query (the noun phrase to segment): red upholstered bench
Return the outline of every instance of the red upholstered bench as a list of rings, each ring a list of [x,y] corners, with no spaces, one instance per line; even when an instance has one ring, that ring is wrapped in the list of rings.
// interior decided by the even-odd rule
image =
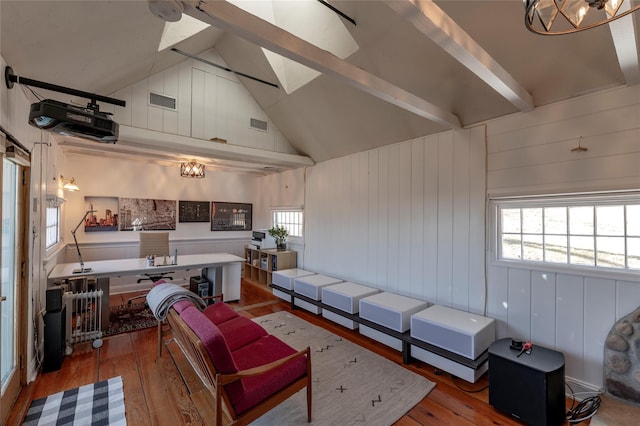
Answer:
[[[223,302],[208,306],[203,312],[188,302],[177,302],[170,311],[167,319],[176,341],[200,378],[215,398],[216,412],[216,425],[227,424],[246,424],[256,419],[303,388],[307,387],[307,407],[308,421],[311,421],[311,365],[310,350],[297,351],[274,336],[270,335],[259,325],[248,318],[239,315]]]

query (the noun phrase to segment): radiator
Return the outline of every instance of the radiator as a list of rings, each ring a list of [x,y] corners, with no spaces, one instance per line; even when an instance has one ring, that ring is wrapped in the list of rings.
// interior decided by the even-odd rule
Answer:
[[[101,322],[102,314],[102,302],[103,290],[91,290],[93,291],[74,292],[69,292],[65,293],[65,301],[67,308],[67,344],[74,344],[102,338],[102,326]]]

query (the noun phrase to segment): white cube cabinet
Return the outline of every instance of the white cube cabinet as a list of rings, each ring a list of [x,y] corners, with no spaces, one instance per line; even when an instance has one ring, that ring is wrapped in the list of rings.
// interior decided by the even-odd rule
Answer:
[[[359,311],[359,302],[362,298],[376,294],[380,290],[351,282],[340,283],[322,288],[322,302],[326,305],[333,307],[349,314],[357,314]],[[357,329],[359,324],[355,321],[349,319],[344,316],[323,308],[322,316],[328,319],[352,330]]]
[[[273,284],[288,290],[293,290],[294,284],[294,280],[297,278],[303,277],[311,275],[315,275],[316,273],[297,268],[292,268],[273,272],[272,277],[272,282]],[[280,290],[273,288],[272,290],[272,294],[286,301],[290,301],[290,295]]]
[[[411,316],[411,337],[421,340],[473,360],[489,348],[495,340],[495,319],[439,305],[434,305]]]
[[[294,291],[298,294],[317,301],[322,301],[322,288],[331,285],[344,282],[340,279],[318,274],[296,278],[294,281]],[[297,298],[293,301],[295,305],[316,314],[322,313],[322,308],[312,303]]]
[[[403,333],[409,329],[411,315],[424,309],[429,306],[428,302],[404,296],[386,292],[383,292],[360,299],[359,314],[360,317],[398,332]],[[371,327],[361,324],[359,328],[360,333],[395,349],[401,351],[403,342],[399,339],[377,330]]]

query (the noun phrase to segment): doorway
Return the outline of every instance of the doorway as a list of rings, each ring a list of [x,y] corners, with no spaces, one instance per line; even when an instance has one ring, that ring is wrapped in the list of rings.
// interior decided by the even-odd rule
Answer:
[[[1,240],[0,273],[0,381],[1,388],[0,401],[0,424],[5,424],[12,408],[26,380],[24,362],[26,351],[26,330],[25,323],[27,312],[26,298],[28,282],[25,273],[28,269],[26,253],[28,242],[26,230],[28,219],[27,201],[28,197],[29,168],[12,161],[3,155],[0,182],[2,189],[2,201],[0,211],[2,217]]]

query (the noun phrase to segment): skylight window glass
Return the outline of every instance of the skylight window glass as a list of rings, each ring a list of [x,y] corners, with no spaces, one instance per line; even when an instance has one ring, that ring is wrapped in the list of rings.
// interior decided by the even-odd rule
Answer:
[[[306,41],[343,59],[357,51],[359,47],[338,15],[315,0],[297,1],[275,1],[267,0],[263,1],[229,0],[232,4]],[[270,51],[263,49],[265,56],[286,92],[289,94],[308,83],[321,74],[317,71]]]

